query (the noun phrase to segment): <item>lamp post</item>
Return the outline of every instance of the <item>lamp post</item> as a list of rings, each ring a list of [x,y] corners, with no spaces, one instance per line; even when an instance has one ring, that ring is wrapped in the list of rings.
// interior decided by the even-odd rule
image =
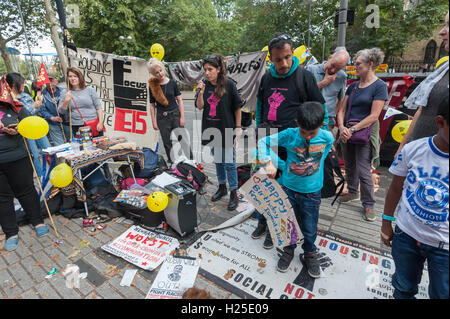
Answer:
[[[304,0],[308,7],[308,23],[307,40],[307,47],[310,48],[310,38],[311,16],[311,8],[312,4],[317,0]]]
[[[128,41],[131,41],[132,39],[132,37],[130,36],[125,37],[121,35],[120,37],[119,35],[119,40],[121,41],[125,41],[126,45],[127,54],[128,56],[130,55],[129,52],[128,45]]]

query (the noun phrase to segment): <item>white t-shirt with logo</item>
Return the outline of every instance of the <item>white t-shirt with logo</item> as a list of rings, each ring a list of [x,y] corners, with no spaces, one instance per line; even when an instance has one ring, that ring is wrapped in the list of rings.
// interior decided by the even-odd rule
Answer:
[[[449,154],[441,152],[435,145],[433,141],[433,137],[427,137],[408,143],[402,150],[391,166],[389,170],[394,175],[406,177],[404,184],[402,196],[398,209],[397,218],[397,225],[406,233],[418,241],[425,244],[435,247],[443,248],[449,251]]]

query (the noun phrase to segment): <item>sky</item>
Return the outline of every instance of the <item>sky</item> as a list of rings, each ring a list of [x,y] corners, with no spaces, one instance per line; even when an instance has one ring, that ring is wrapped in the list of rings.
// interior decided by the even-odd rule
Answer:
[[[48,37],[44,37],[38,46],[33,46],[31,47],[32,53],[56,53],[56,50],[53,43],[49,35]],[[28,48],[25,44],[17,48],[21,53],[22,54],[28,54]]]

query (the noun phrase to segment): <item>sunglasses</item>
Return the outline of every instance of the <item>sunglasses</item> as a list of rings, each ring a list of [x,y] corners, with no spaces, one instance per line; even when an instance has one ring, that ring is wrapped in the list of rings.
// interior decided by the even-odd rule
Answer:
[[[217,56],[213,55],[207,55],[203,60],[203,64],[207,63],[211,63],[216,66],[220,66],[220,60]]]
[[[269,43],[269,47],[270,47],[276,43],[282,40],[283,40],[287,41],[291,39],[288,35],[284,34],[281,35],[272,39]]]

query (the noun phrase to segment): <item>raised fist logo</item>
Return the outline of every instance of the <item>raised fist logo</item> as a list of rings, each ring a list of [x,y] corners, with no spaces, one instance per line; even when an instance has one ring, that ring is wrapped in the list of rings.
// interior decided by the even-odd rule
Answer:
[[[210,106],[209,116],[214,117],[216,116],[217,110],[217,106],[220,100],[221,99],[216,98],[213,92],[209,98],[207,100]]]
[[[268,102],[270,106],[269,112],[268,115],[268,120],[272,121],[276,121],[277,119],[277,110],[278,108],[285,99],[283,95],[279,92],[278,91],[274,91],[274,93],[269,97]]]

